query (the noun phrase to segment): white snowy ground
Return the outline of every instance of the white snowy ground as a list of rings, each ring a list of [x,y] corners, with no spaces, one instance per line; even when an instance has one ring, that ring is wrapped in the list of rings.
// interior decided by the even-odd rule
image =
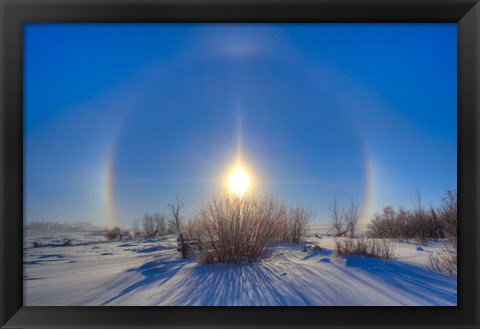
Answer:
[[[269,257],[257,263],[246,265],[199,265],[193,259],[182,260],[176,249],[175,235],[153,240],[145,240],[105,242],[101,235],[89,233],[74,233],[73,246],[56,246],[64,237],[44,237],[45,247],[24,247],[24,305],[141,305],[145,306],[160,305],[291,305],[336,306],[359,305],[371,306],[382,305],[457,305],[457,278],[428,271],[426,267],[429,254],[441,245],[432,243],[417,250],[416,244],[405,242],[395,242],[396,260],[356,257],[335,257],[332,246],[333,238],[309,238],[310,242],[319,244],[324,250],[304,252],[298,245],[285,244],[273,246]],[[31,244],[38,234],[27,233],[26,245]]]

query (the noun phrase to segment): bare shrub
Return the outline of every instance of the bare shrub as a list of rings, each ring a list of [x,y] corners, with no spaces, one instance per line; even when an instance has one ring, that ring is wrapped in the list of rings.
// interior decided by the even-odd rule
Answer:
[[[152,237],[156,234],[157,230],[157,229],[154,223],[153,216],[149,214],[145,214],[142,219],[141,223],[143,231],[145,235],[145,237]]]
[[[359,206],[352,200],[350,205],[346,212],[345,213],[344,218],[347,230],[350,232],[350,236],[353,237],[355,236],[355,227],[360,217],[359,212]]]
[[[426,209],[422,203],[421,198],[419,191],[417,194],[417,203],[415,208],[412,213],[412,217],[411,221],[413,225],[413,233],[416,240],[423,244],[429,239],[436,239],[444,237],[442,229],[441,224],[438,218],[437,211],[435,211],[431,205]]]
[[[385,259],[390,259],[395,258],[394,253],[394,244],[390,240],[384,239],[376,239],[360,238],[356,239],[347,238],[343,239],[339,239],[335,241],[335,253],[337,257],[342,256],[358,256],[373,257]]]
[[[145,236],[145,237],[149,238],[163,235],[167,233],[167,224],[166,215],[159,213],[155,213],[153,214],[145,214],[141,222]]]
[[[457,248],[452,241],[444,245],[441,250],[433,253],[429,256],[429,261],[428,268],[433,271],[439,271],[437,272],[447,273],[450,275],[457,275]]]
[[[443,196],[442,204],[439,211],[439,216],[445,236],[448,240],[440,250],[430,255],[429,260],[429,269],[440,272],[447,273],[451,275],[457,275],[457,195],[455,191],[447,190],[444,197]]]
[[[161,213],[155,213],[153,216],[154,220],[154,224],[156,227],[156,232],[154,235],[162,236],[166,234],[167,234],[168,226],[167,221],[167,217],[165,214]]]
[[[330,222],[336,231],[336,235],[339,236],[345,236],[347,229],[345,228],[344,209],[340,209],[338,205],[337,200],[335,197],[334,200],[330,206],[331,214],[331,220]]]
[[[393,220],[394,220],[394,229],[391,230],[391,238],[395,237],[397,238],[406,240],[414,236],[415,236],[415,223],[411,222],[412,215],[410,211],[400,206],[396,212],[395,212]]]
[[[313,219],[313,213],[310,208],[301,207],[297,207],[290,210],[287,219],[286,223],[287,235],[283,240],[294,243],[302,243],[305,237],[309,232],[311,223]]]
[[[454,242],[456,247],[457,241],[457,194],[455,191],[447,190],[443,198],[441,207],[439,213],[439,217],[445,236],[449,239]]]
[[[203,235],[202,231],[203,227],[201,224],[200,218],[196,217],[195,217],[188,220],[183,227],[184,231],[188,237],[195,237],[195,238],[199,237]]]
[[[223,194],[206,204],[195,218],[187,224],[187,231],[189,235],[194,236],[199,239],[199,245],[197,257],[201,263],[212,263],[216,262],[227,263],[253,262],[263,255],[268,246],[279,239],[283,225],[287,220],[288,212],[286,206],[275,198],[270,196],[258,198],[253,194],[239,196],[232,194]]]
[[[107,229],[106,235],[107,239],[112,240],[117,238],[121,233],[121,229],[118,227],[113,227],[112,229],[108,230]]]
[[[417,201],[414,210],[407,210],[401,207],[397,211],[391,206],[385,207],[381,213],[375,214],[373,219],[368,226],[367,233],[369,237],[380,238],[399,239],[415,239],[421,244],[425,244],[427,240],[434,239],[445,239],[443,247],[429,256],[429,269],[454,275],[457,273],[457,195],[455,191],[447,190],[442,200],[442,204],[438,209],[434,209],[430,204],[428,208],[423,205],[419,193],[417,196]]]
[[[402,239],[416,239],[419,243],[424,244],[427,240],[443,238],[445,233],[442,227],[442,221],[439,219],[438,212],[430,205],[427,209],[421,202],[420,196],[417,202],[416,209],[410,210],[400,207],[396,210],[393,206],[387,206],[379,213],[374,214],[374,217],[368,226],[367,231],[367,236],[375,238]]]
[[[180,215],[180,211],[183,207],[184,206],[183,199],[179,199],[177,195],[176,197],[176,202],[177,203],[168,205],[170,211],[169,230],[170,232],[175,233],[180,233],[182,230],[182,219]]]
[[[368,226],[367,233],[369,237],[378,238],[392,238],[396,237],[398,233],[396,227],[396,216],[395,209],[391,206],[387,206],[382,209],[382,212],[374,214],[374,217]]]

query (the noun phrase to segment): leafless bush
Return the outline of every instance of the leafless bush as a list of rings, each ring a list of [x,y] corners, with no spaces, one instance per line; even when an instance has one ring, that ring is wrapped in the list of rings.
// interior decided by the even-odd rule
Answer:
[[[336,235],[339,236],[345,236],[347,230],[345,226],[344,209],[340,209],[338,205],[337,200],[335,197],[333,202],[330,206],[331,214],[331,222],[330,222],[335,229],[336,231]]]
[[[302,243],[305,237],[309,233],[311,223],[313,219],[313,213],[310,209],[302,207],[297,207],[290,210],[287,219],[286,223],[287,235],[283,240],[294,243]]]
[[[145,237],[149,238],[166,234],[167,230],[167,224],[166,215],[159,213],[155,213],[153,214],[145,214],[141,222],[145,236]]]
[[[439,216],[439,211],[434,209],[431,205],[427,208],[421,202],[420,196],[418,197],[417,206],[412,210],[408,210],[399,206],[397,210],[391,206],[384,207],[382,212],[375,214],[373,219],[368,226],[367,233],[369,237],[379,238],[400,239],[415,239],[423,244],[430,239],[439,239],[445,237],[445,231],[443,227],[442,221]]]
[[[188,236],[198,238],[198,244],[196,250],[198,262],[209,264],[217,262],[227,263],[252,262],[261,257],[268,246],[277,241],[286,241],[296,243],[301,243],[308,232],[313,216],[312,212],[309,208],[299,207],[289,209],[273,196],[257,197],[253,194],[242,196],[231,194],[224,194],[219,197],[215,198],[200,210],[199,214],[184,225],[184,229]]]
[[[445,236],[448,240],[440,250],[430,255],[429,260],[429,268],[432,270],[450,274],[451,275],[457,275],[457,193],[448,189],[442,201],[442,205],[439,211],[439,216]]]
[[[107,239],[112,240],[117,238],[121,233],[121,229],[118,227],[113,227],[112,229],[108,230],[107,229],[106,235]]]
[[[288,214],[287,207],[275,198],[270,196],[258,198],[253,194],[239,196],[232,194],[226,194],[214,199],[201,209],[197,217],[187,224],[187,233],[199,239],[199,250],[197,254],[200,262],[209,263],[217,262],[226,263],[253,262],[263,255],[267,247],[277,240],[281,234],[282,225],[288,220]]]
[[[376,239],[360,238],[356,239],[346,238],[344,239],[339,239],[335,241],[335,250],[336,256],[358,256],[373,257],[385,259],[390,259],[395,258],[394,253],[394,244],[390,240],[384,239]]]
[[[387,206],[383,208],[381,213],[374,214],[374,218],[368,226],[368,230],[367,233],[369,237],[378,238],[395,238],[399,234],[397,230],[396,221],[396,213],[395,209],[391,206]]]
[[[169,230],[170,232],[175,233],[180,233],[182,230],[182,219],[180,215],[180,211],[184,205],[183,200],[184,199],[179,199],[177,195],[176,198],[176,202],[175,204],[171,204],[168,206],[170,210]]]
[[[413,216],[412,220],[414,233],[415,237],[419,242],[423,244],[429,239],[436,239],[444,237],[444,233],[442,229],[442,225],[438,217],[437,211],[430,205],[427,209],[422,204],[420,195],[417,191],[417,203],[416,207],[413,212]]]
[[[202,230],[203,230],[203,226],[201,225],[201,221],[199,217],[198,216],[188,220],[183,227],[184,231],[188,237],[199,237],[203,235]]]
[[[355,236],[355,227],[360,217],[359,212],[359,206],[352,200],[350,205],[346,212],[345,213],[344,218],[347,230],[350,232],[350,236],[353,237]]]
[[[441,250],[433,253],[429,256],[429,261],[428,268],[433,271],[439,271],[437,272],[447,273],[451,275],[457,275],[457,246],[453,242],[449,242],[444,245]]]
[[[146,213],[142,219],[142,222],[141,222],[144,233],[146,237],[151,237],[155,236],[158,230],[154,222],[153,215],[147,214]]]
[[[457,194],[455,191],[447,190],[445,195],[442,201],[442,205],[439,212],[439,216],[445,236],[450,240],[454,242],[456,249],[457,241]]]

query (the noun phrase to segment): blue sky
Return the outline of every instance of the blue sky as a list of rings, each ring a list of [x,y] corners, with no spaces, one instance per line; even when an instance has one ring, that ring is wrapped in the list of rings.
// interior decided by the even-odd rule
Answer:
[[[456,24],[30,24],[25,26],[24,86],[25,136],[25,220],[88,221],[101,225],[114,223],[127,225],[146,212],[165,211],[177,194],[185,200],[184,216],[189,216],[214,195],[225,189],[225,179],[235,162],[241,144],[242,162],[253,176],[254,188],[258,193],[270,192],[290,204],[311,207],[316,213],[318,222],[328,221],[330,204],[335,196],[342,205],[353,199],[360,204],[366,217],[387,204],[411,206],[418,188],[424,201],[437,206],[446,188],[456,189],[457,170],[456,157]]]

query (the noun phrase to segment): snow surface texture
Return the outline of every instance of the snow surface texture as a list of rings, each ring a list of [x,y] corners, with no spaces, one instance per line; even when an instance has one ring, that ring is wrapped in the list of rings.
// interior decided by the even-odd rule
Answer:
[[[232,264],[198,265],[193,256],[189,259],[180,259],[175,235],[157,239],[106,242],[101,235],[90,232],[70,234],[72,246],[62,246],[61,242],[68,234],[27,232],[25,239],[24,258],[24,306],[80,306],[119,305],[131,306],[176,305],[210,305],[269,306],[273,305],[346,306],[408,305],[413,306],[435,305],[444,306],[453,306],[457,304],[457,278],[430,271],[426,268],[430,254],[442,246],[438,243],[431,243],[420,248],[412,242],[395,242],[395,260],[358,257],[335,257],[333,249],[333,238],[327,237],[319,239],[312,235],[307,241],[320,245],[322,250],[303,252],[303,246],[288,244],[273,245],[266,259],[253,264]],[[40,234],[44,246],[30,247]]]

